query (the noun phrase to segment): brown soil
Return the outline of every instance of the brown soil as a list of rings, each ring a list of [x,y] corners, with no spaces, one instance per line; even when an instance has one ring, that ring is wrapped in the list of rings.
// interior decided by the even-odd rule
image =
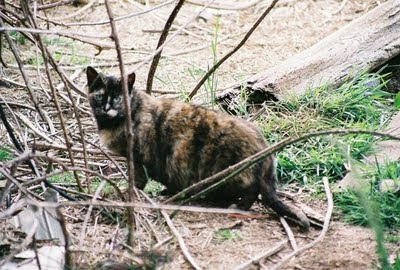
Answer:
[[[218,88],[222,89],[249,76],[262,71],[307,48],[354,19],[363,15],[382,1],[364,0],[293,1],[287,0],[279,4],[265,20],[246,44],[218,70]],[[174,218],[174,222],[195,259],[205,269],[229,269],[274,246],[287,238],[284,229],[275,215],[256,204],[251,210],[266,214],[264,218],[238,219],[221,215],[181,213]],[[211,44],[215,29],[216,16],[212,15],[208,21],[196,20],[186,33],[179,35],[168,44],[163,53],[166,57],[161,60],[157,71],[154,89],[166,91],[179,95],[192,89],[201,76],[199,70],[206,70],[213,62]],[[285,269],[373,269],[377,267],[374,237],[369,229],[353,226],[337,221],[333,221],[324,241],[308,251],[298,256],[287,265]],[[109,224],[96,212],[90,220],[83,246],[88,252],[78,254],[76,258],[80,265],[93,265],[108,258],[120,261],[131,262],[128,251],[123,244],[126,238],[126,232],[115,224]],[[148,30],[161,30],[172,6],[168,5],[152,13],[131,18],[118,23],[119,35],[123,45],[134,49],[124,51],[124,60],[128,62],[148,57],[157,43],[159,32],[149,34]],[[220,11],[218,40],[224,40],[217,48],[218,59],[234,47],[265,8],[265,3],[254,7],[237,11]],[[137,225],[135,254],[152,248],[154,244],[171,236],[168,228],[158,214],[143,211]],[[55,43],[49,46],[52,51],[89,57],[91,64],[98,64],[104,72],[119,74],[115,49],[103,50],[97,55],[98,51],[89,45],[75,41],[66,45]],[[176,241],[172,239],[159,247],[158,251],[170,258],[170,262],[159,265],[160,269],[190,269],[189,264],[185,260]],[[67,208],[65,212],[69,223],[68,227],[75,249],[82,250],[78,245],[86,209]],[[97,3],[79,16],[62,22],[102,21],[108,19],[104,5]],[[62,26],[52,26],[53,30],[76,32],[94,35],[106,35],[110,33],[109,24],[101,26],[73,26],[69,28]],[[117,17],[139,11],[139,1],[113,1],[112,7]],[[292,226],[298,245],[302,246],[319,236],[320,229],[312,228],[309,233],[300,232],[296,226]],[[64,6],[47,11],[47,16],[53,20],[59,20],[83,7]],[[137,74],[137,88],[144,89],[147,76],[148,63],[137,70],[138,63],[127,64],[129,72],[135,70]],[[269,269],[292,250],[287,243],[283,250],[261,262],[257,267]],[[199,7],[186,4],[177,18],[178,28],[198,11]],[[326,205],[324,201],[296,196],[298,200],[313,207],[318,213],[325,214]],[[25,92],[19,95],[11,94],[10,89],[0,88],[0,94],[8,100],[21,101],[29,99]],[[1,71],[3,77],[22,82],[14,65]],[[92,141],[98,141],[92,119],[86,116],[83,120]],[[86,67],[87,63],[64,63],[65,70],[71,76],[77,69]],[[82,71],[75,81],[80,87],[84,85],[85,77]],[[24,59],[32,58],[33,50],[21,50]],[[32,67],[28,73],[38,86],[36,71]],[[72,117],[69,121],[72,132],[78,132]],[[82,97],[80,105],[84,110],[88,109],[87,101]],[[197,97],[201,102],[208,103],[204,92]],[[188,54],[184,52],[201,46],[205,48]],[[108,38],[94,40],[113,44]],[[151,7],[162,1],[150,1]],[[40,91],[43,104],[48,102]],[[7,143],[5,136],[1,136],[1,143]],[[195,79],[190,75],[188,69],[192,69]],[[1,125],[0,134],[5,134]],[[10,60],[12,55],[6,55]],[[54,109],[48,109],[54,114]],[[394,247],[389,247],[392,252]]]

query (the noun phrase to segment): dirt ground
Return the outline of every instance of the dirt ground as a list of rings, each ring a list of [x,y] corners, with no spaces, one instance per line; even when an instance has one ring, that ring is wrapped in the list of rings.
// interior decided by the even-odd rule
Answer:
[[[218,89],[222,90],[236,82],[262,71],[309,47],[336,30],[364,14],[384,1],[362,0],[282,0],[255,32],[246,44],[218,70]],[[205,269],[231,269],[288,238],[275,214],[257,204],[251,209],[266,215],[262,217],[242,219],[212,214],[179,213],[174,219],[174,223],[199,265]],[[220,10],[209,10],[202,15],[208,19],[196,19],[183,34],[179,34],[166,46],[156,74],[154,89],[178,95],[193,88],[201,75],[214,62],[210,44],[214,38],[217,14],[219,18],[217,54],[218,59],[235,46],[266,7],[269,1],[264,1],[255,6],[241,10]],[[377,269],[374,235],[369,229],[349,225],[340,221],[340,215],[336,213],[324,241],[313,248],[291,260],[284,269]],[[161,30],[168,15],[172,8],[171,4],[152,12],[118,22],[118,31],[123,47],[129,47],[123,52],[128,71],[135,71],[137,75],[136,87],[144,90],[149,64],[139,65],[155,48]],[[126,231],[114,225],[107,225],[97,213],[89,222],[88,231],[83,243],[84,248],[76,249],[89,251],[76,256],[80,263],[93,265],[107,258],[129,261],[124,242]],[[167,239],[165,243],[158,245],[157,250],[168,257],[168,262],[159,265],[159,269],[190,269],[176,241],[172,238],[168,228],[157,214],[145,212],[139,222],[148,225],[138,226],[135,252],[147,250],[157,243]],[[102,71],[118,74],[118,65],[115,49],[104,49],[100,53],[92,46],[75,41],[64,46],[59,43],[49,45],[50,50],[80,57],[87,57],[91,65],[99,67]],[[86,11],[70,19],[65,18],[83,7],[65,6],[49,10],[46,15],[52,20],[67,23],[104,21],[108,18],[103,4],[97,2]],[[86,209],[67,208],[65,212],[73,244],[78,243]],[[109,24],[90,26],[51,26],[52,30],[102,36],[110,33]],[[117,17],[147,9],[143,3],[131,0],[112,1],[112,9]],[[89,63],[69,63],[65,61],[62,66],[69,75],[76,73],[75,82],[84,90],[85,78],[83,70]],[[302,195],[294,195],[296,200],[310,206],[323,216],[326,210],[326,201],[309,197],[306,190]],[[299,247],[318,237],[321,228],[313,228],[306,234],[295,226],[291,226]],[[269,269],[292,250],[288,242],[281,251],[252,267]],[[201,9],[196,5],[185,4],[177,19],[177,27],[183,25]],[[97,137],[92,119],[88,117],[83,119],[92,140],[96,143]],[[16,66],[2,70],[2,76],[20,80]],[[0,93],[9,100],[21,100],[27,97],[25,92],[19,98],[0,88]],[[79,105],[84,110],[88,110],[87,102],[83,97]],[[93,40],[113,45],[110,39],[102,38]],[[28,66],[30,75],[36,76],[35,66]],[[197,96],[201,101],[207,102],[204,93]],[[21,51],[26,59],[33,52]],[[152,6],[163,2],[147,1]],[[389,252],[397,248],[390,245]],[[236,1],[241,4],[247,1]]]

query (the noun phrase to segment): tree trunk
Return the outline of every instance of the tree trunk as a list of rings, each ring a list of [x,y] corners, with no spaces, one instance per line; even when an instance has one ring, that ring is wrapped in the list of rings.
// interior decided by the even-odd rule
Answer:
[[[291,92],[297,94],[303,93],[309,86],[314,87],[328,82],[334,85],[342,83],[346,78],[350,78],[362,70],[373,70],[400,53],[400,0],[389,0],[327,37],[308,49],[288,59],[279,65],[254,76],[250,78],[242,85],[238,85],[223,92],[217,97],[217,101],[227,109],[234,104],[239,95],[241,89],[247,89],[248,103],[260,103],[269,99],[278,99],[284,94]]]

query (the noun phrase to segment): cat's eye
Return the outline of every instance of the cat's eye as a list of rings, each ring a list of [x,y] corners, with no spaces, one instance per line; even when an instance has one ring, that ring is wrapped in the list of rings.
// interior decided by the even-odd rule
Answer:
[[[117,103],[121,102],[121,96],[118,96],[114,98],[114,102]]]
[[[97,95],[96,94],[95,99],[97,102],[101,102],[103,99],[103,95]]]

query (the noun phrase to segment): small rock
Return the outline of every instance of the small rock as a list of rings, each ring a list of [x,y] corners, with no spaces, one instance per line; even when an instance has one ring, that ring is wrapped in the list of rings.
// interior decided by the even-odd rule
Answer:
[[[391,179],[383,179],[380,181],[379,188],[380,192],[395,192],[399,190],[400,190],[400,181]]]

